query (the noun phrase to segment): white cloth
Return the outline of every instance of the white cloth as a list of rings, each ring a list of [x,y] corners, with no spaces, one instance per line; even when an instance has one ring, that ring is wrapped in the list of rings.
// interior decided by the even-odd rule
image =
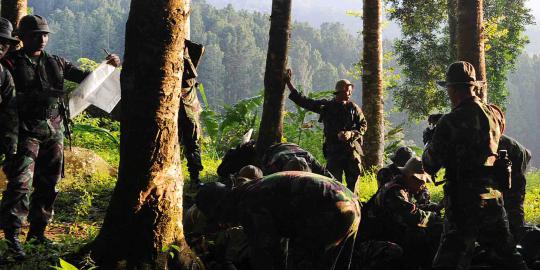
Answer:
[[[93,105],[109,113],[112,111],[121,98],[120,77],[120,70],[119,70],[103,61],[96,69],[83,80],[77,89],[72,92],[70,96],[69,103],[71,118],[73,118],[80,113],[85,110],[88,106]]]

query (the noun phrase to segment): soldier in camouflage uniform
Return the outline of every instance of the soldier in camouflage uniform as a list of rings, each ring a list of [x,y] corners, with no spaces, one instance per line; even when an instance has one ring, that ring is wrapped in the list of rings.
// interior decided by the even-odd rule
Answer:
[[[267,175],[278,172],[284,171],[284,167],[286,167],[287,163],[295,159],[302,158],[307,164],[307,166],[311,172],[325,176],[330,178],[334,178],[332,174],[322,165],[317,161],[313,155],[296,144],[292,143],[280,143],[273,145],[266,151],[263,157],[263,171],[265,175]]]
[[[450,65],[446,74],[446,81],[438,83],[446,87],[452,106],[452,111],[441,118],[438,122],[431,140],[427,145],[422,158],[424,170],[434,176],[443,166],[446,170],[444,191],[445,197],[445,224],[441,242],[434,261],[434,267],[438,269],[469,269],[476,241],[482,246],[489,245],[503,260],[505,269],[528,269],[517,249],[509,229],[508,222],[498,185],[493,172],[500,137],[504,130],[504,116],[497,107],[485,104],[475,95],[474,88],[481,85],[476,80],[474,67],[470,63],[461,61]]]
[[[194,79],[191,79],[183,83],[182,94],[180,104],[178,125],[180,141],[183,147],[183,152],[187,162],[187,166],[191,182],[196,185],[200,184],[200,180],[199,175],[203,168],[201,159],[200,146],[201,128],[200,126],[199,115],[201,111],[201,107],[197,95],[197,84]]]
[[[294,172],[290,171],[273,174],[262,179],[249,182],[232,190],[225,188],[202,188],[196,198],[197,206],[206,216],[223,224],[241,224],[246,232],[251,250],[252,268],[260,270],[271,269],[285,269],[280,239],[289,238],[289,251],[287,262],[287,269],[343,269],[348,270],[357,229],[360,219],[360,211],[358,201],[354,194],[340,183],[323,176],[306,172]]]
[[[526,175],[527,167],[532,157],[530,151],[527,149],[514,139],[503,134],[499,143],[499,150],[507,150],[508,156],[512,163],[511,184],[511,189],[503,190],[504,206],[507,212],[510,229],[516,242],[519,242],[523,233],[525,223],[524,218],[524,203],[526,190]]]
[[[64,90],[64,79],[80,83],[89,73],[78,68],[63,58],[47,53],[44,49],[48,41],[49,28],[45,19],[37,15],[27,15],[20,20],[18,34],[23,43],[23,47],[5,57],[3,63],[10,71],[13,76],[16,88],[17,107],[19,118],[19,132],[17,153],[12,158],[8,159],[4,167],[4,171],[8,179],[7,189],[4,191],[0,208],[0,220],[1,226],[9,240],[18,242],[18,235],[23,219],[27,216],[30,223],[30,228],[27,239],[35,239],[39,242],[50,243],[43,233],[53,214],[53,204],[57,195],[56,185],[60,178],[63,170],[63,143],[64,138],[63,99],[66,94]],[[109,64],[119,67],[120,61],[117,55],[109,55],[107,59]],[[33,192],[29,202],[28,196],[33,186]]]
[[[0,156],[3,154],[7,156],[15,154],[17,151],[18,123],[18,116],[16,106],[16,96],[14,82],[11,74],[4,66],[0,65]],[[12,32],[13,28],[10,22],[4,18],[0,18],[0,60],[4,57],[9,50],[11,46],[18,44],[18,40],[12,37]]]
[[[390,156],[390,161],[394,162],[380,169],[377,173],[377,178],[378,188],[382,187],[387,183],[391,182],[394,178],[401,174],[401,170],[399,170],[399,167],[403,167],[409,159],[415,157],[416,155],[412,149],[408,147],[401,147],[396,150],[396,152]],[[421,191],[414,195],[417,204],[423,206],[419,208],[428,207],[432,207],[433,205],[431,202],[431,195],[428,188],[424,186]]]
[[[354,86],[349,80],[341,80],[336,83],[335,92],[335,98],[331,100],[316,100],[310,99],[304,96],[296,90],[291,81],[292,77],[292,72],[288,69],[286,80],[287,85],[290,91],[289,98],[299,106],[311,111],[318,113],[320,117],[319,121],[323,123],[325,140],[323,146],[323,150],[327,163],[327,168],[337,180],[341,180],[344,172],[346,179],[348,188],[353,191],[361,172],[362,138],[367,128],[367,123],[360,107],[350,100]]]
[[[398,244],[404,249],[404,257],[406,269],[417,269],[421,266],[425,269],[429,269],[431,265],[434,253],[436,249],[440,235],[440,224],[442,224],[442,220],[436,212],[421,210],[414,198],[414,197],[425,188],[425,184],[430,180],[430,176],[424,172],[421,161],[418,157],[414,157],[407,162],[404,167],[399,167],[401,174],[385,185],[376,193],[374,211],[376,220],[382,231],[376,238],[393,242]]]

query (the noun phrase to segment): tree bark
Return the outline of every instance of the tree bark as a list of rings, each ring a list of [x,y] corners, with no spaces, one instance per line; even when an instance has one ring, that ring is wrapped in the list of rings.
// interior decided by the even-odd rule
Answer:
[[[383,69],[382,38],[381,22],[382,14],[382,4],[381,0],[364,0],[363,3],[363,36],[364,40],[363,57],[362,65],[363,69],[362,76],[362,97],[363,109],[368,125],[367,131],[364,138],[364,158],[363,162],[366,169],[383,165],[384,139],[384,122],[383,99],[383,81],[382,83]]]
[[[450,58],[452,62],[456,61],[458,59],[457,54],[457,46],[456,42],[457,28],[457,0],[447,0],[448,25],[449,29],[449,52]]]
[[[484,40],[483,9],[483,0],[458,0],[457,5],[458,20],[457,27],[457,51],[459,60],[470,62],[475,67],[476,73],[476,79],[482,81],[486,81],[487,78],[486,73],[485,57]],[[487,83],[482,88],[480,92],[484,101],[487,101],[487,93],[488,95]]]
[[[268,147],[275,143],[281,142],[283,131],[283,113],[285,97],[285,84],[284,77],[287,64],[288,45],[290,38],[291,12],[291,0],[272,0],[271,22],[269,34],[269,39],[264,82],[265,91],[264,94],[264,103],[257,144],[257,155],[260,159]]]
[[[1,17],[8,19],[12,24],[15,30],[16,29],[18,28],[18,23],[21,18],[27,14],[28,7],[27,6],[27,0],[2,0],[1,3]]]
[[[201,269],[202,265],[189,248],[184,238],[182,223],[182,196],[183,184],[179,158],[177,128],[177,117],[180,98],[184,43],[187,14],[186,0],[132,0],[128,20],[126,25],[125,60],[121,74],[122,102],[121,136],[119,176],[101,231],[93,243],[86,247],[96,262],[104,269],[115,269],[120,261],[128,269]],[[176,255],[174,261],[161,249],[176,245],[182,252]]]

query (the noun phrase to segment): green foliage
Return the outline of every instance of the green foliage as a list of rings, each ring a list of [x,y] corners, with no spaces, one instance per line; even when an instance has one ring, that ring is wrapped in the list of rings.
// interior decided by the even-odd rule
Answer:
[[[73,145],[93,150],[94,151],[112,165],[118,164],[119,160],[119,148],[120,126],[119,122],[106,118],[93,118],[84,112],[73,119],[74,126],[73,130],[74,132],[72,136],[73,140]]]
[[[59,259],[59,266],[51,266],[52,269],[59,270],[79,270],[78,268],[67,262],[62,259]]]
[[[390,18],[396,21],[401,25],[403,37],[395,42],[395,48],[405,79],[395,90],[395,96],[396,104],[400,110],[407,111],[411,118],[419,119],[433,112],[444,111],[448,106],[446,99],[445,92],[438,90],[435,81],[443,79],[447,65],[453,61],[450,48],[449,39],[447,4],[447,0],[412,1],[388,0]],[[487,33],[486,40],[486,54],[487,80],[489,84],[489,97],[490,101],[504,107],[508,93],[506,86],[506,80],[509,73],[514,69],[517,58],[522,52],[527,39],[523,34],[526,26],[533,23],[530,10],[526,8],[523,0],[518,1],[486,0],[484,6]]]

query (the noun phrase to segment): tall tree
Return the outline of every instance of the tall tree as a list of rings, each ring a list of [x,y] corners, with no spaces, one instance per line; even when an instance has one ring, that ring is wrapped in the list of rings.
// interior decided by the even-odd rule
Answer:
[[[486,73],[485,52],[484,39],[485,41],[483,15],[483,0],[457,0],[457,29],[456,33],[457,47],[457,56],[459,60],[470,62],[475,67],[477,80],[485,81],[487,78]],[[487,102],[487,84],[484,84],[481,90],[483,99]]]
[[[8,19],[12,24],[15,30],[16,28],[17,30],[19,20],[24,16],[27,15],[27,0],[2,0],[1,3],[1,17]]]
[[[363,162],[366,168],[368,169],[374,166],[381,166],[383,163],[384,139],[384,122],[383,99],[383,81],[382,83],[383,69],[382,38],[381,22],[382,14],[382,0],[363,0],[363,33],[364,41],[362,67],[362,105],[368,126],[366,134],[364,138],[364,158]]]
[[[119,177],[101,230],[95,241],[88,246],[91,255],[103,269],[114,269],[119,261],[127,261],[127,269],[194,269],[201,264],[190,250],[184,238],[182,224],[182,194],[183,184],[179,161],[177,124],[183,62],[185,27],[187,12],[185,0],[132,0],[128,21],[126,25],[126,44],[123,69],[121,74],[122,104],[121,139]],[[178,246],[182,254],[176,254],[174,263],[169,262],[168,253],[161,250],[172,245]]]
[[[266,149],[272,144],[280,142],[283,134],[283,114],[285,94],[285,83],[284,79],[287,62],[288,44],[289,46],[291,19],[291,6],[292,0],[272,0],[271,22],[269,36],[268,48],[264,81],[264,102],[262,115],[257,144],[257,153],[260,158]]]

